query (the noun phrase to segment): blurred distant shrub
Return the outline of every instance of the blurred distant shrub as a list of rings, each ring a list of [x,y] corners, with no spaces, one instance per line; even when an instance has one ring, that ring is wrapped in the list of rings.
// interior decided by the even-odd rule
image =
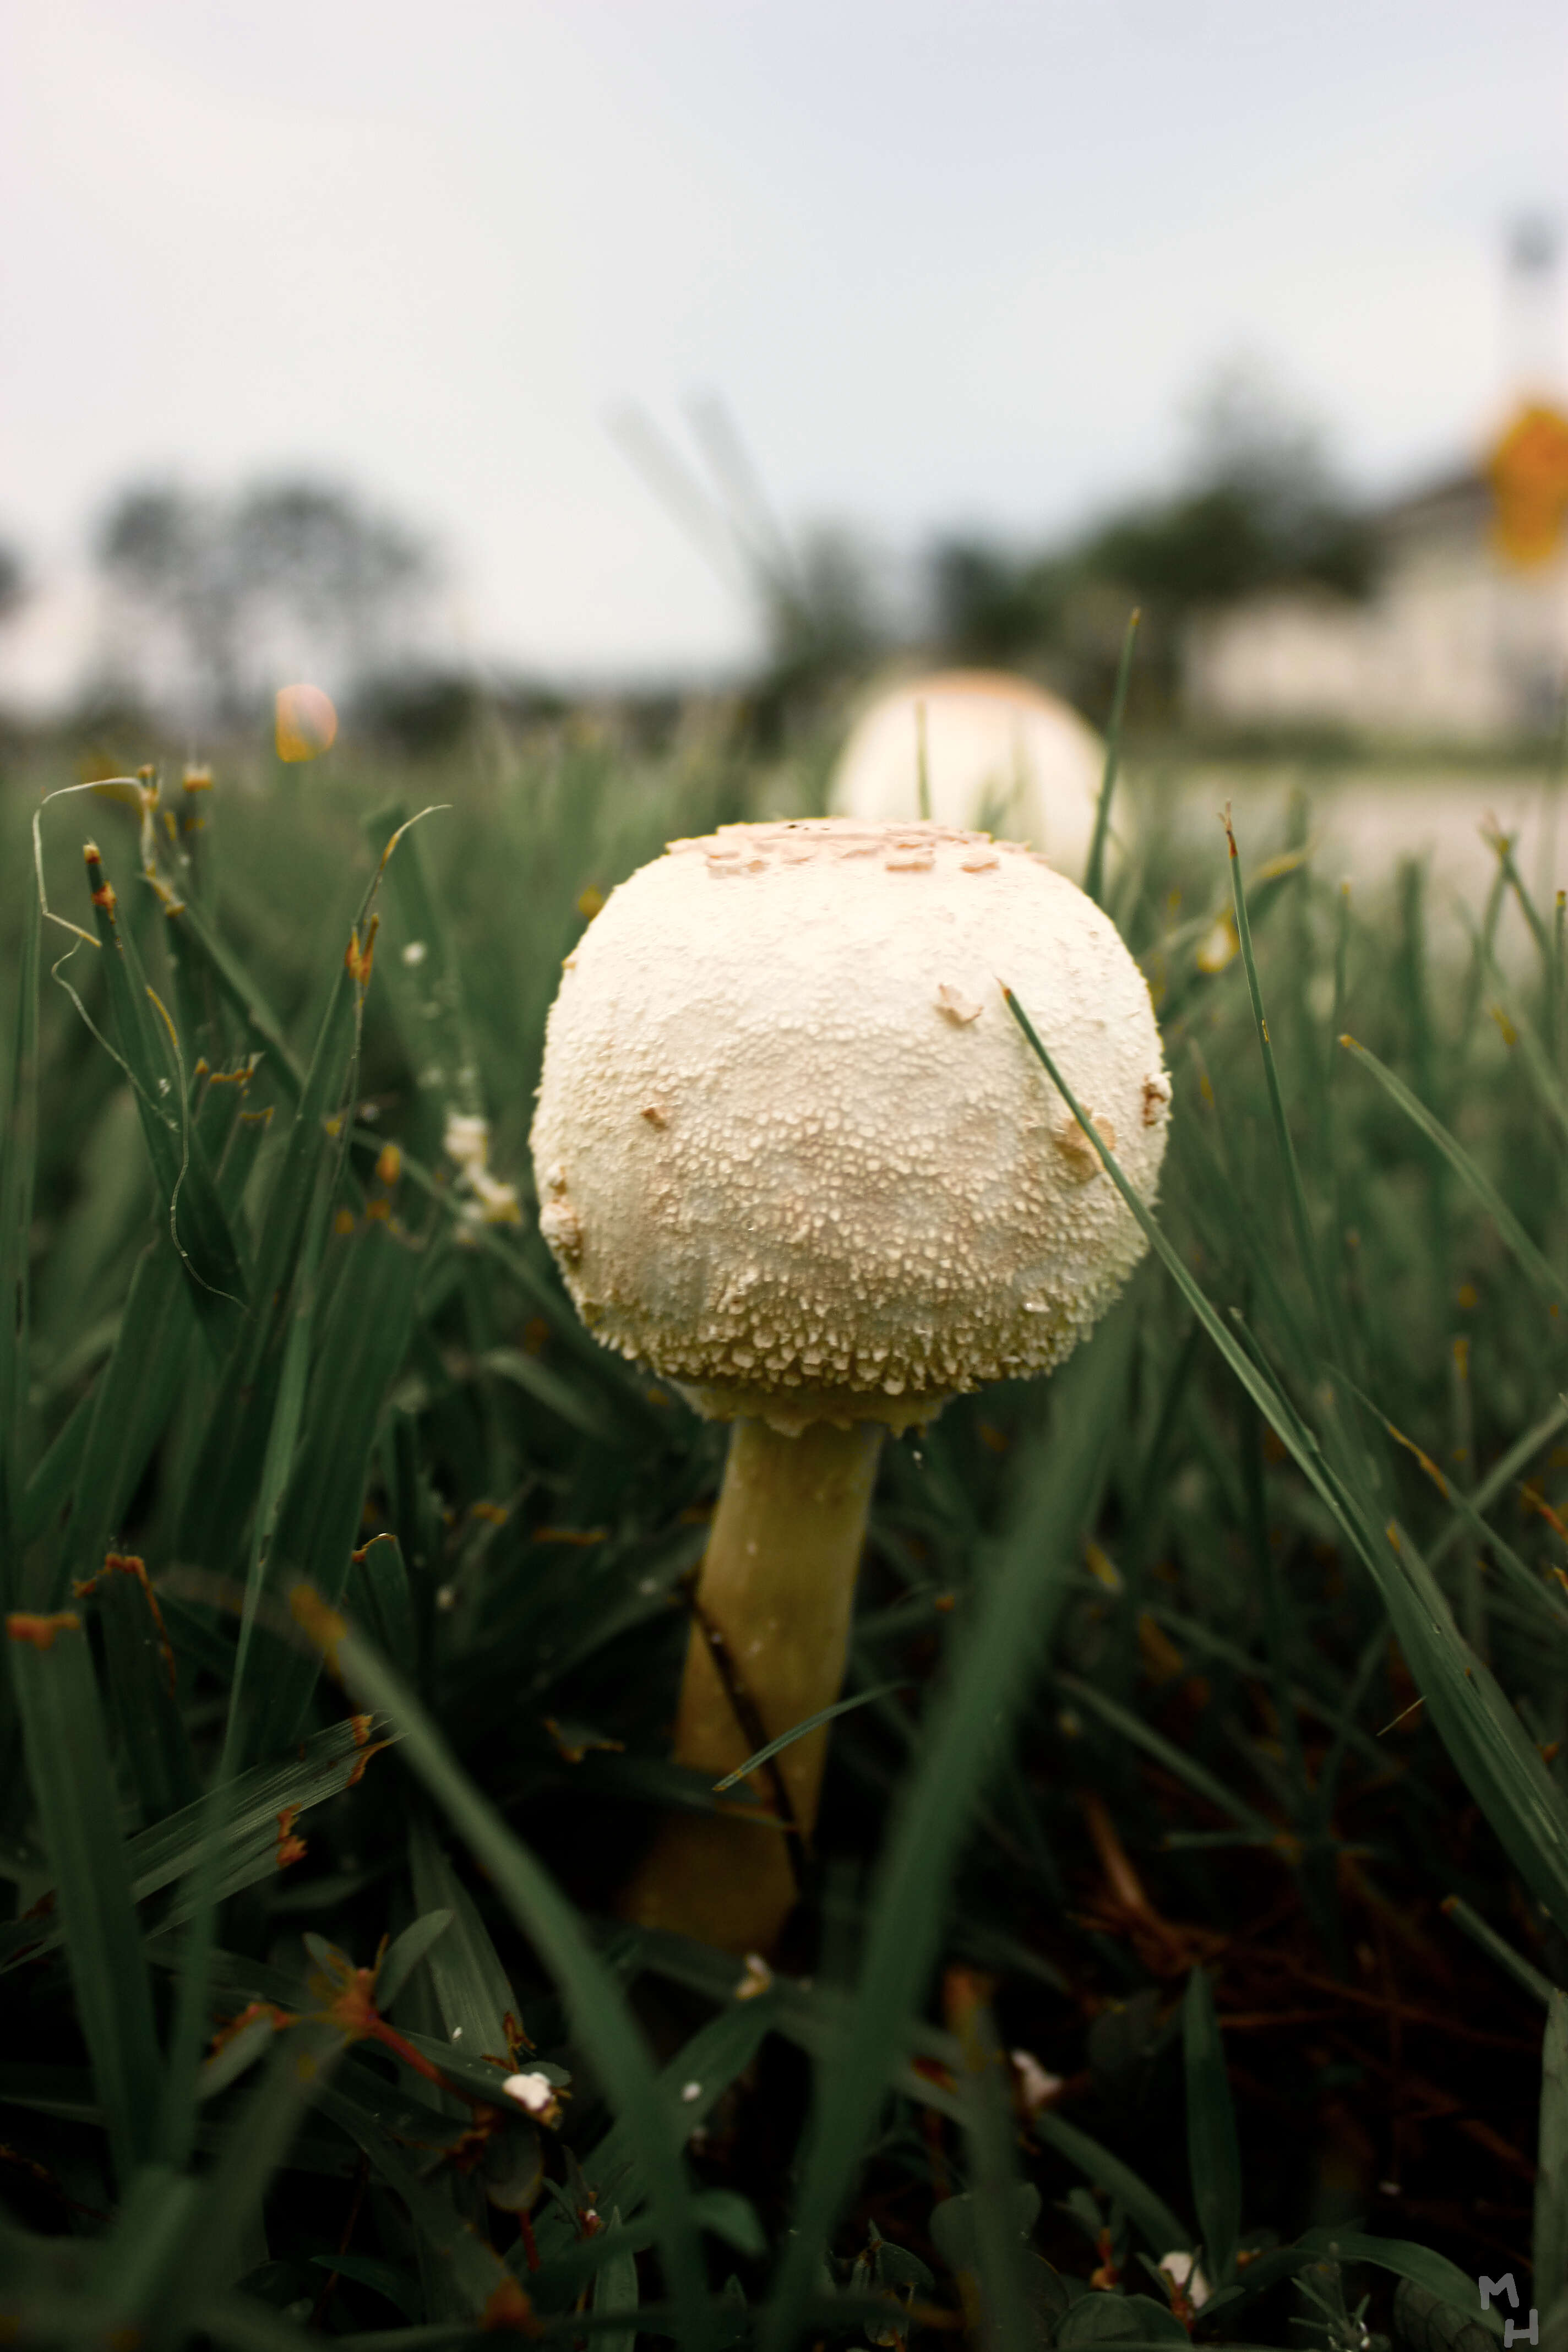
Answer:
[[[0,625],[8,619],[25,601],[27,591],[26,574],[22,557],[14,545],[0,539]]]
[[[973,533],[942,539],[927,557],[927,601],[936,635],[944,652],[960,660],[1016,664],[1045,669],[1076,699],[1093,705],[1106,699],[1129,605],[1139,604],[1145,614],[1135,691],[1145,710],[1168,708],[1178,689],[1181,641],[1192,614],[1289,583],[1310,582],[1358,596],[1370,585],[1373,540],[1366,521],[1332,470],[1320,436],[1256,370],[1234,367],[1221,375],[1196,404],[1187,457],[1173,491],[1129,502],[1058,551],[1018,551]]]
[[[1052,558],[1021,559],[978,537],[967,536],[941,541],[931,554],[929,587],[937,635],[945,647],[958,658],[983,663],[1014,663],[1060,639],[1068,585],[1062,563]]]
[[[1220,377],[1198,405],[1185,480],[1173,497],[1128,508],[1103,525],[1084,544],[1081,558],[1088,567],[1171,612],[1234,601],[1282,581],[1310,581],[1352,594],[1363,593],[1369,583],[1372,544],[1366,527],[1334,476],[1316,430],[1295,415],[1253,371],[1232,369]]]
[[[303,478],[259,484],[231,498],[200,495],[171,483],[133,486],[112,501],[97,533],[97,557],[110,595],[112,627],[109,663],[118,684],[153,706],[174,706],[187,720],[225,726],[242,719],[268,689],[280,668],[300,667],[343,683],[387,667],[436,572],[431,549],[407,527],[371,509],[346,488]]]
[[[574,707],[566,696],[527,680],[482,679],[470,672],[435,665],[402,666],[373,673],[361,679],[353,706],[360,732],[385,749],[416,760],[439,757],[462,746],[474,733],[488,712],[524,730],[566,718]]]

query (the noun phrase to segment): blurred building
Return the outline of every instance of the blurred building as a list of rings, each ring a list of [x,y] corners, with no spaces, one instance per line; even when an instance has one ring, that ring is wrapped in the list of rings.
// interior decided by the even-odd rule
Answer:
[[[1321,590],[1283,588],[1194,621],[1184,648],[1184,699],[1193,719],[1228,726],[1326,726],[1385,736],[1489,741],[1541,734],[1555,724],[1568,677],[1568,416],[1551,401],[1523,402],[1482,461],[1386,508],[1373,518],[1374,559],[1370,593],[1356,601]]]

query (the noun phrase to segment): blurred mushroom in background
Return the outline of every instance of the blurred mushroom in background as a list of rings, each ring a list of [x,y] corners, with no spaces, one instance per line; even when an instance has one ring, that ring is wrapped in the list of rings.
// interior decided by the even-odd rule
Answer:
[[[923,813],[938,823],[1027,843],[1071,878],[1080,879],[1087,866],[1106,755],[1101,738],[1068,703],[1024,678],[998,671],[952,670],[922,676],[886,690],[866,709],[848,737],[832,778],[830,811],[872,824],[916,820],[921,815],[921,717],[929,805]]]

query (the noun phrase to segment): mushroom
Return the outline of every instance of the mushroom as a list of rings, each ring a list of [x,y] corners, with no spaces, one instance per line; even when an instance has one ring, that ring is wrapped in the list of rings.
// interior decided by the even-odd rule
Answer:
[[[839,1696],[863,1535],[883,1435],[924,1425],[958,1392],[1058,1364],[1109,1305],[1145,1246],[1139,1227],[1009,1015],[1001,983],[1010,984],[1048,1040],[1068,1085],[1141,1196],[1154,1194],[1170,1093],[1146,982],[1106,915],[1069,882],[1025,848],[931,823],[883,827],[832,818],[726,826],[705,839],[677,842],[614,892],[581,942],[551,1013],[532,1141],[543,1231],[580,1315],[603,1343],[655,1368],[704,1415],[735,1423],[700,1582],[675,1735],[676,1759],[718,1779]],[[795,1900],[791,1853],[778,1830],[717,1813],[673,1817],[662,1826],[627,1899],[632,1916],[741,1951],[767,1950]],[[826,1756],[825,1727],[782,1749],[760,1801],[809,1839]]]
[[[918,677],[888,688],[860,715],[834,772],[829,798],[833,809],[865,822],[910,821],[921,817],[919,732],[923,718],[930,816],[948,824],[984,826],[1031,845],[1076,877],[1087,867],[1106,753],[1100,736],[1068,703],[1023,678],[1002,672],[954,670]]]

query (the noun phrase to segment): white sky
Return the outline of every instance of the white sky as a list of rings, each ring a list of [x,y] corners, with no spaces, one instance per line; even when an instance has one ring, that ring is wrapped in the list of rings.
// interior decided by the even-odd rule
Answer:
[[[54,586],[26,659],[56,663],[82,608],[70,582],[93,511],[127,478],[174,474],[214,488],[295,466],[342,475],[441,536],[451,558],[453,639],[519,667],[647,672],[731,659],[749,644],[750,618],[660,509],[605,427],[628,401],[676,431],[689,394],[723,394],[785,520],[845,517],[900,550],[940,526],[979,522],[1026,539],[1070,523],[1171,467],[1183,403],[1222,360],[1252,353],[1330,425],[1355,477],[1378,488],[1468,453],[1505,393],[1500,225],[1525,205],[1568,213],[1568,12],[1559,0],[0,0],[0,523]]]

